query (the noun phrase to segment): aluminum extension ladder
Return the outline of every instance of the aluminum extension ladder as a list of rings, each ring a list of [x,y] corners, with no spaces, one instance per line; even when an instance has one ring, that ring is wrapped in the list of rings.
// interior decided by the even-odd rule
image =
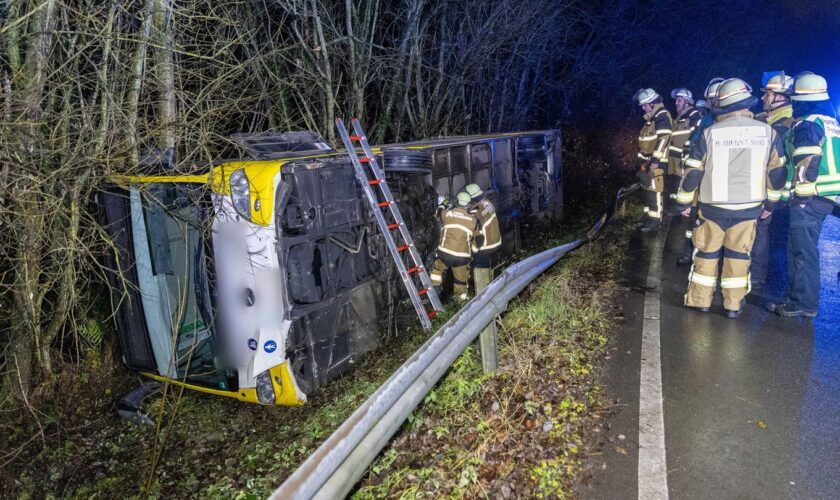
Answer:
[[[354,167],[356,179],[364,190],[371,210],[382,234],[424,330],[429,331],[431,327],[431,321],[442,309],[441,303],[421,259],[385,179],[384,174],[377,162],[358,119],[351,119],[355,134],[350,136],[341,118],[336,118],[335,123],[344,145]],[[404,244],[398,246],[393,234],[397,230]],[[364,154],[363,158],[359,156],[354,143],[359,143]],[[380,188],[382,202],[373,189],[376,185]],[[406,251],[412,267],[407,266],[403,256]],[[418,289],[413,277],[418,277],[422,288]],[[427,304],[423,302],[426,297],[432,310],[427,310]],[[390,213],[392,223],[386,217],[386,211]],[[362,164],[367,164],[370,169],[365,170]],[[372,178],[368,174],[368,170],[372,173]]]

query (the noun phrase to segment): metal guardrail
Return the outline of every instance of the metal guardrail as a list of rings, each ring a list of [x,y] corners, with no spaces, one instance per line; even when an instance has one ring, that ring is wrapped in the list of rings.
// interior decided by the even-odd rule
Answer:
[[[509,301],[536,278],[570,252],[590,242],[602,233],[614,215],[621,200],[638,189],[638,184],[619,190],[611,204],[585,234],[571,242],[542,252],[512,265],[471,300],[434,334],[372,395],[272,494],[271,499],[343,498],[362,476],[376,456],[456,359],[477,336],[506,309]]]

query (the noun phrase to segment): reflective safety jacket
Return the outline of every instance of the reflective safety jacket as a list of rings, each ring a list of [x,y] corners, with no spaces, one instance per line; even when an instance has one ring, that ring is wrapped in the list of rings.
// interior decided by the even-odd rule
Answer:
[[[781,138],[770,125],[757,121],[749,110],[738,110],[720,116],[715,123],[706,129],[685,163],[686,170],[677,195],[677,203],[686,204],[691,203],[696,190],[702,211],[709,212],[703,205],[714,207],[720,213],[733,218],[749,218],[759,215],[763,203],[767,209],[772,209],[772,202],[767,201],[767,186],[777,190],[784,186],[784,155]]]
[[[639,140],[639,151],[638,156],[640,164],[651,163],[651,168],[662,168],[659,164],[667,161],[667,154],[672,132],[672,121],[671,116],[667,109],[661,103],[657,103],[651,112],[644,114],[645,123],[640,131]]]
[[[804,199],[812,196],[835,197],[840,194],[840,169],[838,163],[840,159],[840,126],[835,118],[829,116],[814,114],[805,117],[794,125],[787,134],[785,147],[792,158],[788,165],[787,177],[797,198]]]
[[[679,114],[674,123],[669,146],[668,163],[668,175],[677,175],[681,174],[681,164],[683,157],[687,155],[687,148],[690,147],[690,137],[700,123],[702,117],[697,109],[692,107]]]
[[[501,233],[495,207],[488,199],[482,198],[471,207],[469,212],[477,218],[480,237],[473,238],[472,252],[487,251],[491,251],[496,249],[501,246],[502,242]]]
[[[787,135],[788,130],[793,127],[796,121],[792,118],[793,110],[792,105],[784,105],[770,111],[761,113],[755,117],[758,120],[767,123],[773,127],[779,137],[784,141]],[[772,202],[777,202],[781,200],[787,200],[792,189],[792,183],[789,178],[782,189],[774,189],[768,185],[768,200]],[[791,159],[790,151],[786,151],[786,158]]]
[[[793,111],[792,105],[784,105],[770,111],[761,113],[755,117],[757,120],[765,122],[772,126],[776,127],[778,126],[784,128],[785,130],[789,129],[794,125],[795,121],[792,117]]]
[[[471,244],[475,236],[478,229],[478,222],[475,216],[469,213],[467,208],[457,207],[446,211],[441,215],[442,231],[438,251],[445,253],[452,256],[471,258]]]

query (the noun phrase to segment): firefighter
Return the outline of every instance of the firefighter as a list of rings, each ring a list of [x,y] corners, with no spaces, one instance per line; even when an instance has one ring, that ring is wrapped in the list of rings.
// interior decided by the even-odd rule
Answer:
[[[681,175],[684,170],[684,162],[689,157],[693,144],[697,143],[702,135],[703,131],[713,123],[713,117],[710,112],[714,107],[717,89],[724,79],[717,77],[710,80],[704,92],[705,99],[698,101],[697,107],[701,114],[701,120],[684,145],[683,151],[684,151],[681,168]],[[696,199],[691,202],[691,209],[683,210],[681,215],[689,221],[685,233],[685,240],[683,252],[677,259],[677,265],[686,265],[691,264],[692,260],[693,246],[692,241],[693,231],[697,218],[697,204]]]
[[[469,209],[470,214],[476,217],[478,224],[478,233],[473,240],[472,249],[473,255],[472,264],[475,289],[477,293],[486,287],[492,280],[492,269],[491,256],[500,249],[502,242],[501,233],[495,207],[491,201],[486,197],[480,187],[474,183],[466,186],[465,191],[471,198],[472,203]]]
[[[764,93],[761,100],[763,111],[755,118],[772,126],[780,137],[785,138],[787,131],[793,126],[792,109],[790,95],[793,90],[793,78],[786,75],[782,72],[769,78],[762,89]],[[769,231],[772,220],[772,212],[763,210],[757,222],[756,235],[751,254],[750,276],[752,290],[759,290],[763,288],[767,275],[769,256]],[[783,190],[776,190],[768,189],[768,198],[772,201],[779,201],[782,196]]]
[[[433,286],[438,287],[442,286],[443,274],[447,269],[451,268],[453,274],[454,292],[457,299],[464,302],[468,297],[468,285],[470,265],[472,254],[471,247],[478,228],[477,218],[468,211],[471,200],[470,196],[464,192],[459,192],[456,199],[457,207],[443,211],[441,218],[442,229],[439,245],[437,249],[437,257],[430,273],[430,278]]]
[[[692,133],[700,123],[701,117],[699,110],[695,108],[692,94],[687,88],[677,88],[672,90],[671,97],[675,102],[677,116],[674,123],[669,146],[668,163],[667,192],[671,195],[676,193],[681,175],[683,157],[686,153],[684,147]]]
[[[684,305],[703,312],[709,311],[717,284],[718,262],[723,258],[721,285],[727,318],[736,318],[741,312],[745,297],[749,290],[749,255],[755,233],[756,221],[763,208],[772,209],[773,202],[767,199],[767,185],[779,190],[784,184],[783,152],[781,139],[770,125],[755,120],[749,108],[758,102],[751,94],[751,88],[742,79],[730,78],[721,83],[716,94],[716,121],[704,131],[685,163],[685,170],[676,202],[687,208],[697,194],[698,206],[698,218],[693,231],[694,256]]]
[[[640,131],[638,156],[640,163],[638,177],[641,185],[644,190],[644,213],[640,229],[644,232],[656,231],[660,229],[663,210],[664,170],[667,166],[667,154],[672,132],[672,122],[671,115],[662,103],[662,99],[656,91],[647,87],[636,92],[633,99],[643,108],[645,123]]]
[[[709,105],[705,99],[699,99],[696,103],[695,107],[699,113],[701,121],[709,112]],[[698,125],[699,127],[699,122]]]
[[[783,316],[812,318],[817,316],[820,286],[820,267],[818,243],[824,219],[834,209],[840,190],[840,127],[829,99],[826,79],[810,72],[799,75],[795,78],[793,96],[793,117],[798,120],[786,137],[786,149],[792,157],[788,164],[788,177],[793,183],[793,194],[790,199],[790,214],[788,248],[788,297],[781,302],[770,305],[771,310]]]

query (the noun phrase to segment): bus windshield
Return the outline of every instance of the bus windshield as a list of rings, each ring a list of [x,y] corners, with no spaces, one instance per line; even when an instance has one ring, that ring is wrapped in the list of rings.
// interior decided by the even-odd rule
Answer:
[[[219,389],[227,389],[225,371],[218,355],[208,270],[212,268],[208,254],[209,228],[206,215],[209,209],[204,186],[191,184],[158,183],[132,186],[130,190],[131,223],[137,267],[137,274],[144,314],[158,371],[161,375]]]

